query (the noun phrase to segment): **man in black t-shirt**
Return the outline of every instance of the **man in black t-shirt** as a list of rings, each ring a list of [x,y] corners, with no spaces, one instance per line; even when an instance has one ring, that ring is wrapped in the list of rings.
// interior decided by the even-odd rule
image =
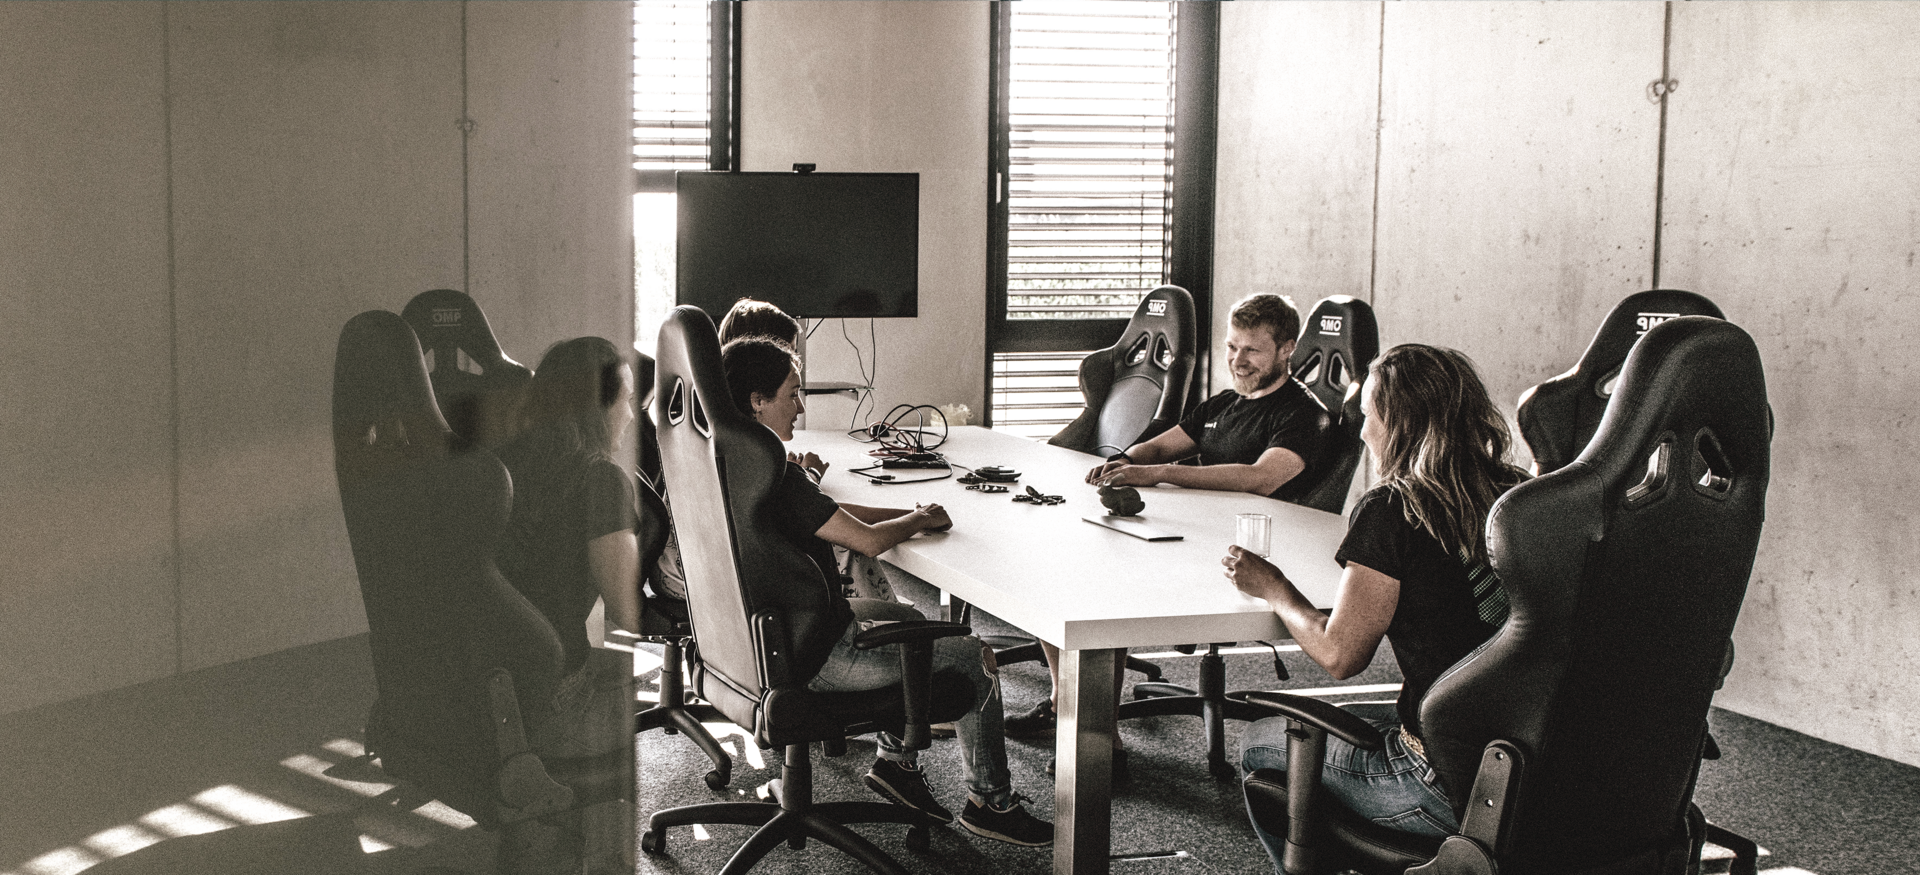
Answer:
[[[1289,373],[1289,364],[1300,328],[1300,316],[1288,298],[1272,294],[1255,294],[1239,301],[1231,312],[1226,354],[1234,386],[1204,401],[1175,428],[1131,447],[1089,472],[1087,482],[1137,486],[1167,483],[1185,487],[1248,492],[1290,501],[1304,494],[1312,479],[1301,475],[1317,470],[1329,429],[1329,415],[1317,398]],[[1197,456],[1197,465],[1173,464]]]
[[[1290,374],[1290,363],[1302,322],[1291,300],[1276,294],[1254,294],[1236,303],[1231,312],[1226,354],[1234,386],[1204,401],[1175,428],[1133,446],[1090,471],[1086,482],[1146,486],[1164,483],[1193,488],[1247,492],[1284,500],[1299,498],[1310,488],[1311,478],[1300,476],[1318,467],[1331,422],[1321,401]],[[1027,713],[1007,718],[1005,726],[1008,737],[1041,737],[1056,728],[1052,699],[1043,701]],[[1059,650],[1048,643],[1040,642],[1057,692]],[[1124,751],[1115,750],[1115,780],[1126,780]],[[1197,465],[1175,464],[1197,456]]]

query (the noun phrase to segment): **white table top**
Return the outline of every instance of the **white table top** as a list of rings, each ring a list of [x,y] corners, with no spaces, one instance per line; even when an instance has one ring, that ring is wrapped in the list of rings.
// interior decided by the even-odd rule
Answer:
[[[955,427],[940,452],[957,465],[1010,467],[1022,473],[1014,492],[1030,485],[1046,494],[1064,496],[1065,503],[1045,507],[1010,501],[1013,493],[987,494],[967,490],[956,478],[920,484],[880,485],[847,471],[873,464],[864,445],[838,431],[798,431],[789,450],[815,453],[832,465],[821,487],[838,502],[895,508],[936,501],[947,509],[956,526],[948,533],[918,535],[881,557],[1037,637],[1068,650],[1285,638],[1288,634],[1262,601],[1240,594],[1223,576],[1220,561],[1233,541],[1235,514],[1258,511],[1272,516],[1272,560],[1316,606],[1331,607],[1342,571],[1332,558],[1347,528],[1343,517],[1249,494],[1163,487],[1142,489],[1145,523],[1184,540],[1150,542],[1082,521],[1106,512],[1085,476],[1099,458],[978,427]],[[886,471],[908,481],[940,473],[911,468]]]

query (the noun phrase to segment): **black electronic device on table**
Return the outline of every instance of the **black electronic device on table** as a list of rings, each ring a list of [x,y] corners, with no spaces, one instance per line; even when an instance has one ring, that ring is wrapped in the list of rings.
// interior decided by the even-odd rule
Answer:
[[[676,303],[694,305],[714,316],[725,313],[742,296],[766,301],[797,318],[916,317],[917,309],[919,176],[915,173],[818,173],[797,164],[795,173],[681,171],[676,174]]]

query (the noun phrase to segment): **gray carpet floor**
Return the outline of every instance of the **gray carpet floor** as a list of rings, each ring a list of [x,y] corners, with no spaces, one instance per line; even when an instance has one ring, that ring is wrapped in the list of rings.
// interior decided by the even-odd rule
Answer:
[[[1797,875],[1871,875],[1920,870],[1920,770],[1716,708],[1710,720],[1724,757],[1704,764],[1696,799],[1711,820],[1757,841],[1765,852],[1759,868]],[[1267,875],[1273,870],[1247,823],[1238,787],[1208,776],[1201,725],[1194,717],[1158,717],[1124,722],[1121,729],[1136,780],[1113,797],[1115,875],[1186,873]],[[980,839],[953,827],[936,830],[930,854],[906,850],[903,827],[865,826],[855,828],[916,872],[991,875],[1048,872],[1051,853]],[[1356,689],[1364,692],[1325,694],[1331,702],[1392,701],[1400,677],[1385,645],[1370,667],[1357,677],[1337,682],[1298,652],[1282,652],[1291,679],[1275,679],[1272,653],[1264,648],[1237,648],[1227,656],[1227,689]],[[642,738],[641,812],[720,798],[699,781],[709,763],[683,739],[651,732]],[[641,871],[675,875],[716,872],[751,831],[741,826],[670,830],[667,855],[643,855]],[[876,798],[860,782],[875,754],[871,739],[861,739],[841,758],[816,757],[816,800]],[[1015,789],[1033,797],[1035,814],[1051,818],[1053,785],[1044,770],[1053,749],[1050,740],[1008,740]],[[937,795],[956,812],[965,799],[960,760],[953,741],[938,741],[922,758]],[[755,871],[780,873],[863,871],[834,849],[811,846],[806,851],[777,850]],[[1008,713],[1019,713],[1048,695],[1044,665],[1028,663],[1002,667]],[[1168,681],[1193,686],[1200,659],[1163,648],[1134,648],[1164,668]],[[742,762],[728,792],[744,798],[778,775],[775,764]],[[936,615],[937,593],[906,584],[896,586],[902,598]],[[1019,635],[996,618],[976,613],[970,622],[981,635]],[[1709,847],[1707,870],[1726,871],[1724,851]],[[1227,721],[1229,756],[1236,751],[1241,722]],[[736,752],[745,738],[731,737]]]
[[[365,637],[359,635],[0,717],[0,875],[216,873],[481,873],[490,871],[494,836],[432,806],[411,811],[376,804],[366,783],[339,779],[358,744],[374,686]],[[1920,770],[1717,709],[1711,719],[1725,758],[1704,765],[1696,799],[1712,819],[1758,841],[1768,851],[1759,868],[1794,875],[1886,875],[1920,870]],[[1170,717],[1128,722],[1123,728],[1136,781],[1114,797],[1116,875],[1159,873],[1270,873],[1246,822],[1237,788],[1206,773],[1197,719]],[[900,827],[857,827],[916,873],[1040,874],[1050,869],[1050,850],[1014,848],[947,828],[936,830],[930,854],[907,851]],[[709,764],[684,738],[653,732],[637,737],[639,813],[720,798],[699,780]],[[691,827],[673,830],[666,856],[642,855],[640,872],[714,873],[746,835],[745,828],[717,826],[698,836]],[[1229,655],[1228,688],[1325,688],[1336,684],[1296,652],[1286,656],[1293,680],[1276,683],[1268,651]],[[859,782],[873,756],[872,740],[855,740],[844,758],[817,758],[817,800],[874,798]],[[1009,741],[1015,786],[1035,799],[1034,811],[1051,817],[1050,741]],[[773,874],[862,871],[840,852],[815,845],[800,853],[781,847],[756,871]],[[955,743],[941,740],[924,757],[938,793],[956,809],[965,797]],[[1032,662],[1003,669],[1009,710],[1023,710],[1047,695],[1045,668]],[[727,738],[741,759],[730,793],[753,793],[775,776],[735,734]],[[1398,683],[1390,656],[1383,654],[1367,672],[1345,683],[1364,687]],[[1197,657],[1155,656],[1175,683],[1193,680]],[[982,634],[1013,633],[991,618],[973,619]],[[1391,699],[1392,691],[1337,696],[1348,701]],[[356,841],[369,854],[349,862],[339,852]],[[931,593],[908,591],[905,598],[931,605]]]

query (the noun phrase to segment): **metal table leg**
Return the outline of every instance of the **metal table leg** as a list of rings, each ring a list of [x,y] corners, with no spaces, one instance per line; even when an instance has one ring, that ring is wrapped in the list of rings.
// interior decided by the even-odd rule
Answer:
[[[1054,872],[1058,875],[1108,875],[1111,844],[1111,766],[1116,704],[1113,679],[1124,649],[1064,651],[1057,708]]]

